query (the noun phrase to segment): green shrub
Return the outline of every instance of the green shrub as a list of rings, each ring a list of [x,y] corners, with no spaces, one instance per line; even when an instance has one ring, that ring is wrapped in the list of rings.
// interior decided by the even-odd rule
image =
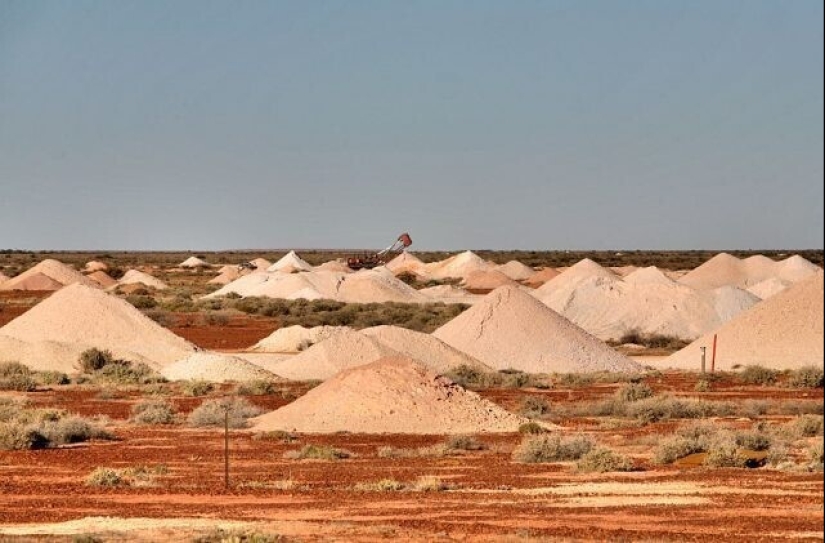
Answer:
[[[556,434],[524,438],[514,452],[513,457],[516,461],[526,463],[540,463],[577,460],[592,450],[595,445],[590,438],[580,435],[567,438],[566,439]]]
[[[751,431],[749,432],[740,432],[735,435],[735,444],[740,448],[753,451],[764,451],[770,449],[772,442],[770,437],[760,432]]]
[[[577,470],[584,472],[596,472],[600,473],[611,472],[624,472],[633,470],[633,465],[631,461],[625,457],[607,448],[601,447],[597,447],[584,455],[577,463]]]
[[[680,459],[700,452],[704,452],[704,447],[702,443],[696,440],[692,440],[681,436],[670,436],[660,440],[654,454],[654,462],[658,464],[670,464]]]
[[[191,380],[184,382],[181,386],[181,393],[186,396],[196,397],[205,396],[212,392],[214,388],[213,384],[207,381],[201,380]]]
[[[537,418],[548,415],[550,411],[550,404],[545,399],[534,396],[529,396],[522,401],[519,411],[523,416],[530,418]]]
[[[166,425],[175,423],[175,413],[173,407],[169,402],[162,400],[143,400],[131,406],[131,421],[138,424],[151,425]]]
[[[822,465],[825,460],[823,448],[823,441],[819,440],[811,446],[808,450],[808,456],[811,463],[819,466],[818,470],[822,472]]]
[[[823,417],[815,415],[804,415],[789,423],[797,436],[804,437],[808,437],[823,436]]]
[[[204,401],[201,405],[191,412],[187,420],[188,424],[195,427],[207,427],[211,426],[220,427],[224,426],[227,411],[229,415],[228,421],[231,428],[243,428],[247,426],[247,419],[262,414],[262,409],[250,403],[244,398],[234,398],[232,399],[217,399]]]
[[[797,388],[822,388],[825,374],[822,367],[809,366],[794,370],[790,372],[788,384],[792,387]]]
[[[694,387],[694,391],[702,393],[709,392],[711,391],[711,382],[706,379],[699,379]]]
[[[518,429],[519,433],[529,435],[537,435],[542,434],[548,432],[545,428],[539,424],[535,422],[529,422],[520,425]]]
[[[93,439],[111,439],[112,437],[105,429],[83,418],[75,416],[70,417],[44,421],[40,427],[39,431],[48,441],[50,445],[60,445],[83,442]]]
[[[157,307],[158,303],[153,297],[148,295],[133,294],[126,297],[126,301],[138,309],[151,309]]]
[[[277,543],[285,540],[280,535],[274,535],[245,531],[229,531],[222,529],[218,529],[209,533],[195,537],[192,541],[194,543]]]
[[[399,481],[392,479],[383,479],[369,483],[359,483],[355,485],[354,490],[358,491],[377,492],[392,492],[406,490],[407,485]]]
[[[629,402],[633,402],[652,397],[654,394],[653,390],[647,385],[643,383],[629,383],[617,391],[616,396],[620,401]]]
[[[123,360],[115,360],[96,372],[95,376],[106,382],[125,385],[132,384],[148,384],[162,382],[165,380],[150,367],[144,363],[134,363]]]
[[[46,371],[37,373],[37,380],[44,385],[66,385],[71,383],[71,379],[65,373],[54,371]]]
[[[115,360],[110,350],[102,350],[95,348],[91,348],[82,352],[79,358],[80,368],[85,373],[93,373],[104,368],[106,366]]]
[[[309,444],[296,451],[288,451],[283,457],[290,459],[307,459],[330,460],[337,460],[350,458],[355,455],[348,451],[324,445],[315,445]]]
[[[98,467],[86,477],[85,483],[87,486],[102,487],[116,487],[124,484],[124,480],[120,471],[115,469],[103,467]]]
[[[9,390],[23,392],[27,392],[35,390],[37,385],[33,372],[26,366],[18,362],[5,362],[0,364],[0,390]]]
[[[727,440],[721,440],[709,448],[704,463],[706,466],[718,468],[743,468],[748,466],[748,458],[741,453],[735,442]]]
[[[262,395],[268,395],[275,394],[278,390],[274,382],[264,380],[253,380],[255,381],[250,381],[239,384],[237,388],[237,393],[240,395],[249,395],[253,396]]]
[[[767,386],[775,383],[779,374],[778,371],[758,365],[748,365],[737,375],[740,381],[746,384]]]
[[[9,422],[5,423],[0,423],[0,450],[22,450],[39,449],[47,447],[49,443],[47,438],[41,434],[35,426],[23,424],[18,422]]]

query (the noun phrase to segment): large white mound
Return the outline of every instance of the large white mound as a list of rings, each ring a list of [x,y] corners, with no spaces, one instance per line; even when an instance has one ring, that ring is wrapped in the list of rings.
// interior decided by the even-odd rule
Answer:
[[[415,275],[423,276],[427,276],[426,268],[426,264],[413,254],[406,251],[404,251],[386,264],[386,268],[396,275],[400,275],[403,273],[411,273]]]
[[[464,279],[472,273],[482,271],[487,271],[493,269],[495,265],[483,259],[471,251],[466,251],[441,261],[432,263],[426,265],[426,272],[428,276],[437,279],[457,278]]]
[[[100,288],[99,285],[73,268],[56,260],[46,259],[19,275],[0,284],[0,290],[57,290],[63,286],[77,283],[94,288]]]
[[[502,287],[489,294],[481,301],[434,332],[434,336],[496,369],[511,368],[532,373],[622,371],[632,372],[641,370],[641,366],[620,354],[549,308],[528,294],[515,287]]]
[[[0,329],[0,334],[28,343],[35,343],[47,341],[64,343],[72,346],[93,347],[110,350],[117,356],[132,360],[145,362],[155,367],[164,366],[182,358],[196,350],[193,345],[158,325],[126,301],[99,290],[78,284],[65,287]],[[56,360],[55,364],[63,368],[68,364],[73,365],[76,361]],[[14,353],[0,353],[0,359],[17,359]]]
[[[823,362],[823,275],[821,271],[813,276],[795,284],[741,314],[718,329],[703,336],[665,360],[663,364],[668,367],[700,370],[701,347],[707,347],[707,360],[709,365],[714,334],[718,335],[716,368],[727,371],[737,365],[756,364],[777,369],[791,369],[811,365],[821,367]]]
[[[382,359],[367,365],[347,370],[315,388],[297,400],[277,410],[253,419],[253,431],[285,430],[312,433],[332,433],[342,431],[357,433],[451,434],[462,433],[514,432],[527,420],[510,413],[472,392],[468,391],[410,359],[398,357]]]
[[[764,300],[769,298],[782,291],[793,283],[774,277],[772,277],[756,284],[748,288],[747,291]]]
[[[200,380],[219,383],[228,382],[239,382],[259,380],[275,381],[280,379],[278,376],[239,357],[219,353],[207,352],[196,352],[183,359],[164,367],[160,371],[161,375],[170,381],[191,380]]]
[[[202,259],[194,256],[191,256],[179,264],[179,267],[184,268],[191,268],[208,267],[212,267],[209,263]]]
[[[591,278],[602,278],[608,280],[619,280],[618,276],[606,268],[600,265],[591,259],[585,258],[544,283],[544,284],[536,290],[541,293],[546,293],[561,289],[568,289],[573,288],[580,283]]]
[[[524,281],[529,279],[535,275],[536,271],[532,268],[524,264],[517,260],[512,260],[504,264],[497,266],[495,269],[516,281]]]
[[[465,365],[481,371],[490,372],[492,368],[470,356],[448,345],[432,335],[389,325],[383,325],[361,330],[362,334],[377,340],[395,351],[422,363],[430,369],[437,372],[444,373],[459,366]]]
[[[776,262],[762,255],[757,255],[741,260],[726,253],[720,253],[698,267],[684,275],[679,282],[697,289],[712,289],[724,286],[736,286],[740,288],[748,288],[768,279],[775,278],[792,283],[808,278],[817,272],[820,268],[796,254],[782,261]]]

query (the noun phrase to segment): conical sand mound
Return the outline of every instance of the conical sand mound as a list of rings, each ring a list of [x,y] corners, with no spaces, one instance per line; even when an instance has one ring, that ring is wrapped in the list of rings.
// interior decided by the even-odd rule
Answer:
[[[109,266],[103,262],[97,261],[90,261],[85,264],[84,272],[89,273],[99,271],[103,271],[105,272],[109,270]]]
[[[158,290],[162,290],[169,287],[162,281],[147,273],[132,269],[126,272],[122,278],[117,282],[121,285],[141,284]]]
[[[700,370],[701,346],[707,347],[707,361],[709,365],[714,333],[718,335],[716,369],[728,370],[738,365],[756,364],[777,369],[790,369],[813,365],[821,367],[823,362],[823,275],[820,271],[814,276],[796,284],[744,312],[714,332],[707,334],[665,360],[664,365],[669,367]]]
[[[228,266],[222,269],[218,275],[207,282],[209,284],[225,285],[249,273],[249,270],[244,269],[237,266]]]
[[[471,251],[465,251],[465,252],[455,255],[444,260],[426,265],[427,274],[431,277],[439,279],[454,278],[466,278],[472,273],[480,271],[486,271],[492,269],[494,265],[486,261]]]
[[[516,260],[512,260],[495,268],[498,271],[516,281],[524,281],[529,279],[535,275],[536,271],[532,268]]]
[[[342,277],[337,289],[335,299],[346,302],[359,303],[379,303],[386,302],[421,303],[429,300],[424,296],[402,281],[396,278],[384,267],[371,270],[362,270]]]
[[[819,272],[821,268],[815,264],[798,255],[794,255],[777,263],[778,273],[776,274],[779,279],[789,282],[797,282],[805,279]]]
[[[112,287],[119,283],[104,271],[98,270],[88,274],[87,277],[92,280],[104,289]]]
[[[312,270],[312,266],[308,263],[299,257],[295,251],[291,251],[269,267],[266,270],[272,272],[280,271],[286,273],[291,273],[295,271],[308,271]]]
[[[313,345],[345,331],[353,331],[347,326],[320,326],[308,328],[299,325],[295,325],[279,329],[257,343],[251,350],[258,352],[285,353],[296,353],[304,351]]]
[[[443,373],[462,365],[470,366],[481,371],[492,371],[492,368],[468,355],[450,346],[431,335],[394,326],[384,325],[361,330],[362,334],[377,340],[395,351],[422,363],[431,370]]]
[[[63,288],[2,328],[0,334],[26,342],[34,343],[48,341],[110,350],[118,356],[135,361],[143,361],[157,367],[169,364],[186,356],[195,350],[194,346],[155,323],[127,302],[97,289],[75,284]],[[8,358],[7,353],[0,353],[0,358]]]
[[[253,431],[283,430],[310,433],[332,433],[342,431],[361,433],[452,434],[459,433],[513,432],[526,420],[503,409],[409,359],[399,357],[382,359],[367,365],[347,370],[315,388],[299,399],[275,411],[253,419]]]
[[[632,272],[624,277],[623,280],[628,283],[637,284],[648,284],[655,283],[667,285],[671,285],[675,282],[668,277],[658,268],[654,266],[649,266],[651,267],[640,268]]]
[[[0,285],[0,290],[55,290],[66,285],[77,283],[99,289],[99,285],[73,268],[54,259],[46,259],[24,272]],[[41,288],[47,285],[52,285],[52,288]]]
[[[212,382],[240,382],[258,380],[267,380],[271,381],[278,380],[278,376],[239,357],[217,353],[205,352],[196,352],[183,359],[161,369],[160,374],[170,381],[187,380],[202,380]]]
[[[555,289],[569,288],[583,281],[594,277],[598,277],[611,280],[617,280],[620,278],[609,270],[590,259],[583,259],[565,270],[556,277],[545,282],[543,286],[536,289],[541,292],[549,292]]]
[[[274,372],[283,377],[292,380],[304,380],[327,379],[348,368],[364,365],[386,356],[398,356],[397,352],[375,339],[352,330],[346,330],[336,334],[310,347],[301,353],[272,367]]]
[[[535,288],[539,288],[547,282],[560,275],[560,272],[554,268],[549,267],[547,268],[543,268],[535,273],[535,274],[528,279],[524,281],[525,285]]]
[[[273,263],[263,258],[259,257],[250,261],[250,264],[254,265],[256,270],[263,271],[270,267]]]
[[[640,366],[617,352],[555,312],[528,294],[514,287],[501,287],[488,295],[480,302],[434,332],[433,336],[497,369],[511,368],[532,373],[615,371],[639,372]]]
[[[804,280],[818,272],[821,268],[797,255],[778,262],[762,255],[756,255],[740,260],[726,253],[722,253],[715,256],[700,266],[684,275],[679,282],[697,289],[712,289],[724,286],[735,286],[741,288],[749,288],[769,279],[774,278],[790,283],[794,283]]]
[[[188,258],[178,265],[182,268],[189,268],[208,267],[212,266],[209,263],[202,259],[194,256]]]
[[[421,260],[411,253],[404,251],[386,264],[386,268],[390,270],[393,274],[398,275],[405,273],[410,273],[418,275],[426,275],[426,265]]]
[[[480,271],[469,274],[463,282],[463,287],[471,291],[490,291],[505,285],[517,286],[518,283],[500,271],[494,270]]]
[[[721,253],[716,255],[704,263],[682,277],[679,282],[696,289],[710,289],[732,284],[739,284],[743,282],[745,278],[742,261],[735,257],[727,253]]]

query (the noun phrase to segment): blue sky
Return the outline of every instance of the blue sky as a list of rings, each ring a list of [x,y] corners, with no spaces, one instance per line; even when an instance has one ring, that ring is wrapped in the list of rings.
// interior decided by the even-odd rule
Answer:
[[[818,1],[413,1],[213,2],[0,0],[0,248],[65,249],[192,249],[383,246],[407,230],[421,249],[501,248],[540,249],[823,248],[823,6]]]

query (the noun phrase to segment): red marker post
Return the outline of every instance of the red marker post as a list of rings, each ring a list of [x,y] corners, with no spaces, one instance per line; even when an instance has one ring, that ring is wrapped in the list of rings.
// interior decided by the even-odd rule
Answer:
[[[717,343],[718,335],[714,334],[712,349],[711,369],[711,373],[714,373],[715,369],[715,364],[717,349]]]

